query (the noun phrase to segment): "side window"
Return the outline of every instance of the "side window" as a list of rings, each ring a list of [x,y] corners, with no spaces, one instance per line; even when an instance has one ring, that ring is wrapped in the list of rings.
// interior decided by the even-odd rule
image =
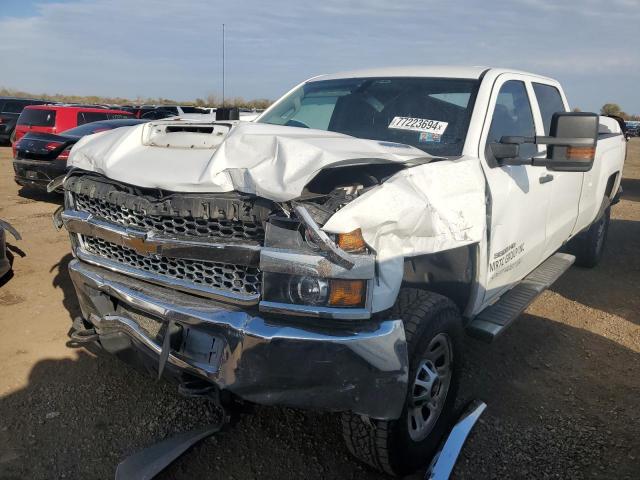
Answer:
[[[131,117],[133,116],[122,113],[123,114],[117,113],[109,113],[106,115],[107,119],[124,119],[133,118]]]
[[[4,106],[3,111],[7,113],[20,113],[26,104],[25,102],[21,101],[11,100],[7,100]]]
[[[77,115],[77,122],[78,126],[81,125],[92,122],[106,120],[110,117],[105,113],[99,112],[79,112]]]
[[[504,83],[499,92],[487,140],[487,144],[494,143],[498,143],[503,136],[520,136],[531,137],[535,136],[535,130],[533,116],[529,100],[524,82],[512,80]],[[537,148],[535,144],[524,144],[520,146],[520,156],[524,158],[534,156],[537,152]]]
[[[550,130],[551,120],[554,113],[559,112],[564,112],[565,108],[559,91],[554,86],[538,83],[533,83],[533,87],[540,110],[544,126],[545,135],[549,136]]]

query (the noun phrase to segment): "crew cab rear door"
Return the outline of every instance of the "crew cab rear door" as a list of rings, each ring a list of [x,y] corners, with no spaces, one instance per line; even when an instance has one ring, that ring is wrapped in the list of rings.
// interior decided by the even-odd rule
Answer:
[[[546,239],[544,251],[545,258],[555,253],[570,236],[574,228],[578,214],[580,196],[584,174],[579,172],[546,171],[545,167],[538,167],[541,176],[550,186],[549,206],[547,210]],[[549,135],[552,117],[554,113],[568,111],[567,102],[562,93],[559,85],[546,80],[532,79],[532,89],[535,96],[532,103],[538,129],[540,135]],[[544,156],[546,156],[546,145],[541,147]]]
[[[484,304],[488,303],[507,289],[511,287],[538,266],[543,259],[545,250],[547,211],[549,203],[550,185],[543,177],[547,174],[546,170],[528,165],[509,166],[500,164],[493,155],[490,144],[499,142],[503,136],[519,136],[532,137],[536,135],[534,111],[531,100],[535,99],[528,77],[518,74],[501,74],[496,80],[492,90],[480,143],[480,153],[489,189],[490,199],[489,221],[487,234],[488,244],[488,267],[486,273]],[[530,157],[540,154],[541,148],[533,144],[522,144],[520,150],[520,157]]]

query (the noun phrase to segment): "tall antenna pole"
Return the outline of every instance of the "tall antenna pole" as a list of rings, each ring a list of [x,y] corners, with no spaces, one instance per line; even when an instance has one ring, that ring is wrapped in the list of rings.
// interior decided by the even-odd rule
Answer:
[[[222,107],[224,107],[225,103],[225,25],[223,22],[222,27]]]

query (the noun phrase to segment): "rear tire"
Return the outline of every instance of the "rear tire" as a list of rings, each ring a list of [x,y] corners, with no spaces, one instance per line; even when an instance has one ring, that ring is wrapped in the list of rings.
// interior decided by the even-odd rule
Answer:
[[[351,413],[342,414],[343,436],[350,452],[361,461],[381,471],[394,475],[406,475],[428,464],[453,420],[454,406],[460,374],[463,331],[461,317],[455,304],[445,297],[434,293],[415,289],[402,289],[392,312],[392,318],[401,318],[404,324],[409,356],[409,385],[403,410],[399,419],[392,421],[374,420]]]
[[[575,265],[583,267],[592,268],[599,263],[602,257],[607,237],[610,220],[610,207],[607,206],[600,217],[590,226],[588,230],[578,235],[569,242],[568,251],[576,257]]]

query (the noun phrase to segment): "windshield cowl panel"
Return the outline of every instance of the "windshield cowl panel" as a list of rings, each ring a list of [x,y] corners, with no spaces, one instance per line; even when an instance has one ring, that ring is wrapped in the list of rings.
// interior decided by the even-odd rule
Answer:
[[[410,145],[434,156],[459,156],[462,152],[479,84],[478,80],[448,78],[376,77],[310,81],[288,94],[260,118],[259,122],[271,124],[336,132],[359,138]]]

